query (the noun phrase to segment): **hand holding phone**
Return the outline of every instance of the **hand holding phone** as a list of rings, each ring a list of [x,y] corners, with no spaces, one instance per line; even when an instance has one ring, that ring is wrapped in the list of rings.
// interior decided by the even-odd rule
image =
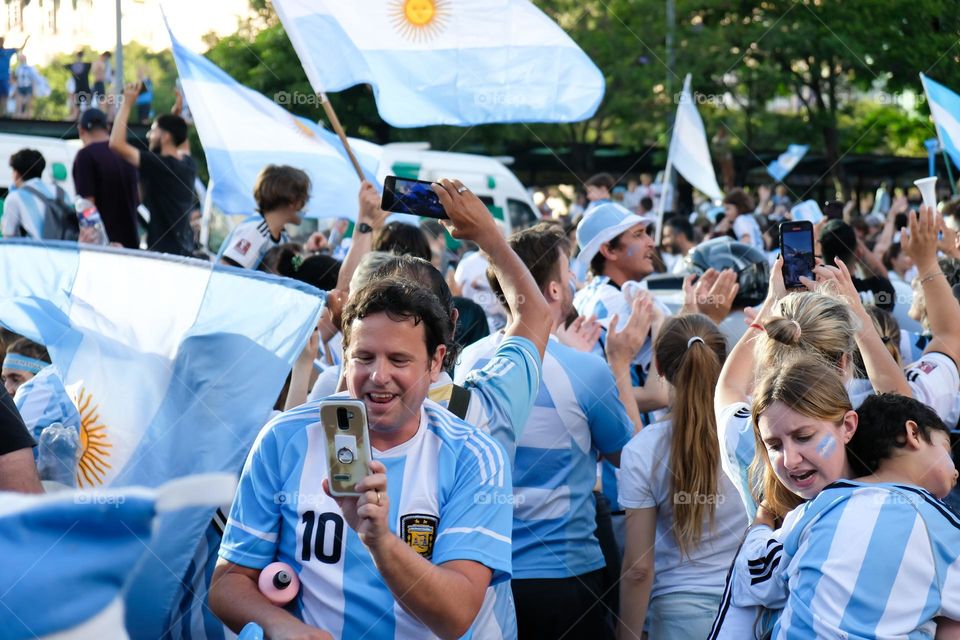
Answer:
[[[327,463],[329,492],[333,496],[340,497],[361,495],[356,487],[357,483],[368,475],[371,457],[368,427],[365,406],[361,400],[331,398],[320,403],[320,423],[323,433]]]
[[[813,226],[809,220],[782,222],[779,227],[780,235],[780,252],[784,259],[783,274],[785,287],[789,290],[803,288],[800,278],[805,277],[812,280],[814,276],[813,271],[815,264],[814,249]]]
[[[384,189],[380,207],[386,211],[409,214],[436,219],[447,219],[448,215],[432,187],[432,182],[402,178],[395,176],[387,176],[384,181]]]

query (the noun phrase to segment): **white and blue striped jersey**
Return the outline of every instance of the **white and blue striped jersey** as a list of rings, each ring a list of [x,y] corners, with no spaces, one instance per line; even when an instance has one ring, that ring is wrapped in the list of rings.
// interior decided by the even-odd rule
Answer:
[[[55,189],[38,178],[33,178],[24,182],[21,187],[10,191],[3,204],[3,215],[1,220],[3,237],[15,237],[22,235],[36,239],[43,239],[46,204],[39,198],[23,188],[28,187],[51,199],[55,197]]]
[[[750,479],[748,469],[755,455],[755,441],[751,409],[748,404],[740,402],[728,405],[717,412],[717,424],[721,453],[721,463],[724,471],[737,488],[750,520],[755,516],[756,506],[750,487],[758,487],[757,479]],[[912,397],[929,406],[949,426],[956,425],[960,416],[960,402],[957,397],[960,392],[960,373],[955,362],[948,356],[939,352],[929,352],[905,368],[904,373],[912,392]],[[852,379],[845,384],[853,409],[858,408],[866,398],[875,393],[871,382],[866,379]]]
[[[267,221],[260,214],[254,214],[247,217],[232,230],[221,246],[217,256],[218,263],[222,258],[228,258],[244,268],[249,269],[257,269],[266,253],[271,249],[281,244],[289,242],[289,238],[285,231],[281,231],[279,240],[275,241],[271,236]]]
[[[551,336],[543,363],[543,376],[532,410],[523,425],[517,424],[518,435],[514,473],[513,572],[515,578],[565,578],[583,574],[603,567],[605,563],[595,534],[595,504],[591,493],[596,479],[596,462],[598,454],[618,453],[632,436],[633,426],[619,398],[613,376],[604,360],[594,355],[571,350]],[[481,340],[465,349],[456,373],[457,380],[469,385],[509,340],[498,333]]]
[[[466,368],[466,353],[472,349],[472,345],[465,350],[457,367],[457,384],[470,391],[470,400],[464,421],[488,433],[506,449],[511,466],[515,459],[517,443],[526,425],[540,388],[543,364],[536,346],[528,339],[516,335],[502,340],[489,351],[483,364]],[[430,388],[430,398],[445,406],[449,400],[453,382],[445,375]]]
[[[936,616],[960,621],[960,516],[923,489],[911,486],[840,481],[825,488],[796,519],[782,529],[782,558],[766,580],[783,580],[788,593],[786,604],[775,627],[773,637],[780,639],[823,637],[858,639],[885,637],[912,638],[934,637]]]
[[[335,501],[322,491],[322,482],[327,476],[322,429],[318,427],[319,403],[308,403],[271,420],[260,433],[244,466],[220,550],[221,557],[242,566],[259,569],[276,560],[293,565],[301,580],[301,590],[296,601],[296,613],[307,623],[329,632],[336,638],[435,638],[431,631],[399,605],[378,572],[367,549],[345,521]],[[437,565],[454,560],[476,561],[493,570],[493,584],[510,578],[511,565],[512,474],[503,449],[490,436],[463,422],[430,400],[423,401],[420,427],[413,439],[383,452],[374,450],[372,455],[386,466],[390,516],[396,534]]]
[[[604,357],[606,334],[612,315],[618,315],[618,324],[621,329],[628,321],[631,311],[631,306],[623,292],[605,276],[595,276],[574,296],[574,306],[580,316],[587,317],[593,316],[599,321],[603,328],[600,339],[593,352]],[[643,386],[651,364],[653,355],[653,341],[649,337],[642,346],[633,362],[631,370],[632,383],[636,386]],[[618,503],[617,470],[605,461],[601,466],[602,472],[602,491],[610,503],[611,510],[618,513],[621,509]],[[667,316],[673,315],[667,306],[655,299],[654,304],[658,305]],[[649,414],[643,414],[644,424],[651,424],[655,418]]]

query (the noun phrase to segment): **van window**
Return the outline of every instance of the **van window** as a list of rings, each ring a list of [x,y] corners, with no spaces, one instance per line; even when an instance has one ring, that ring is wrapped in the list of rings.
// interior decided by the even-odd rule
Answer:
[[[511,226],[514,231],[526,228],[535,224],[538,220],[538,216],[528,204],[522,201],[508,198],[507,203],[508,210]]]

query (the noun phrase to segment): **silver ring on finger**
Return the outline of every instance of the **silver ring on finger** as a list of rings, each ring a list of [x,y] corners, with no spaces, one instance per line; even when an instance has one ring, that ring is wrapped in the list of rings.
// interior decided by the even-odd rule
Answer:
[[[380,506],[382,505],[382,496],[380,490],[376,491],[377,501],[377,505]]]

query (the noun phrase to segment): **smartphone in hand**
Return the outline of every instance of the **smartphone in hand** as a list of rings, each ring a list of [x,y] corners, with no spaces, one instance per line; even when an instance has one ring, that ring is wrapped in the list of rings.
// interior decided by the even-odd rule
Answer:
[[[787,289],[794,289],[803,288],[800,277],[814,278],[813,269],[815,265],[814,249],[813,226],[809,220],[782,222],[779,227],[780,235],[780,252],[784,259],[783,271],[784,283]]]
[[[369,432],[365,408],[363,401],[348,399],[331,398],[320,402],[320,424],[322,428],[327,462],[329,487],[331,495],[340,497],[345,496],[357,496],[356,483],[369,474],[369,463],[372,458],[369,440]]]
[[[387,176],[384,181],[384,189],[381,202],[381,210],[439,219],[449,219],[438,197],[432,188],[432,182],[403,178],[396,176]]]

